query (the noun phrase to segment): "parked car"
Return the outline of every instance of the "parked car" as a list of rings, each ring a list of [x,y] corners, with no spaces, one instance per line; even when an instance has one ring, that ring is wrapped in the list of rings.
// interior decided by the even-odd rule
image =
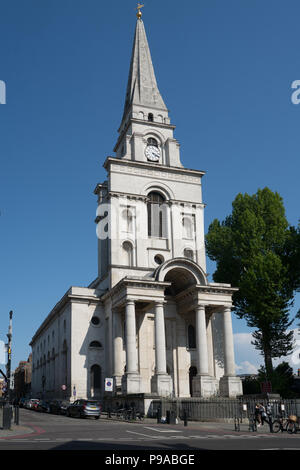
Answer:
[[[26,403],[25,407],[28,409],[36,409],[37,405],[38,404],[40,400],[38,399],[29,399]]]
[[[66,414],[67,407],[69,406],[69,402],[62,400],[52,400],[49,404],[50,408],[50,412],[54,414]]]
[[[49,402],[41,400],[37,405],[36,410],[42,412],[50,413],[50,406]]]
[[[81,399],[77,400],[68,406],[66,411],[66,415],[70,417],[78,417],[82,418],[91,416],[96,418],[94,419],[99,419],[99,418],[101,414],[101,406],[98,401],[92,400]]]

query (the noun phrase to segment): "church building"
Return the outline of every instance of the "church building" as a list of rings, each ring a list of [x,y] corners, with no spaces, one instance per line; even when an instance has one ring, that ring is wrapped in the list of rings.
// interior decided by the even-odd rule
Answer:
[[[235,366],[231,312],[232,296],[236,289],[227,284],[209,283],[206,271],[206,260],[204,236],[204,205],[202,197],[202,183],[203,171],[184,168],[180,159],[180,145],[174,136],[175,128],[157,84],[144,26],[139,7],[137,19],[124,107],[113,156],[108,156],[103,165],[107,173],[106,181],[96,185],[97,206],[96,229],[98,240],[98,277],[87,287],[71,287],[54,307],[32,338],[32,396],[48,398],[102,398],[106,394],[120,398],[137,396],[149,399],[160,397],[206,397],[217,394],[228,397],[242,394],[241,380],[235,375]],[[107,378],[112,379],[113,391],[104,391]]]

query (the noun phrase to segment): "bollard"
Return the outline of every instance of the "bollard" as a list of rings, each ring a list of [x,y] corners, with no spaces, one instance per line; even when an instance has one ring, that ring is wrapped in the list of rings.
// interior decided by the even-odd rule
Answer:
[[[183,414],[184,426],[187,426],[188,425],[188,421],[186,409]]]
[[[3,429],[11,429],[12,407],[11,409],[11,407],[8,402],[3,407],[3,426],[2,424]]]
[[[270,433],[273,433],[273,421],[271,416],[269,416],[269,422],[268,422],[270,430]]]
[[[166,423],[169,424],[170,424],[170,412],[168,409],[166,412]]]
[[[19,406],[15,406],[14,409],[14,424],[19,425]]]

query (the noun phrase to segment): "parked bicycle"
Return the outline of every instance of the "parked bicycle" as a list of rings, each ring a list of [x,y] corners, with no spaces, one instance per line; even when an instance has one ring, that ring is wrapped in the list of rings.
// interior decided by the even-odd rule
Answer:
[[[286,431],[290,434],[298,433],[297,432],[299,428],[299,425],[297,416],[293,415],[291,415],[287,417],[279,417],[273,421],[272,426],[273,429],[273,433],[276,433],[280,431],[282,432]]]
[[[137,420],[143,421],[144,419],[144,414],[132,408],[121,408],[116,411],[116,417],[120,419],[122,419],[126,421]]]

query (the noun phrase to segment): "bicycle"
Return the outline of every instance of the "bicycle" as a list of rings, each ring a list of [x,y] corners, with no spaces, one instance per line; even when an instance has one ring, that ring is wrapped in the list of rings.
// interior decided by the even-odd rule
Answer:
[[[280,431],[283,432],[285,431],[289,433],[289,434],[293,434],[297,432],[299,428],[297,417],[293,415],[288,416],[290,417],[280,417],[274,420],[272,424],[273,432],[274,433],[276,433]]]

